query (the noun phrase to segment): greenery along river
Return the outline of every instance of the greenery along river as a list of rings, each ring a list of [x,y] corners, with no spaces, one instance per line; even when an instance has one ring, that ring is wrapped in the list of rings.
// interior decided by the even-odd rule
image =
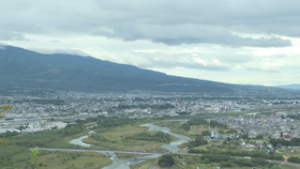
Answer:
[[[181,143],[187,142],[192,139],[188,137],[183,135],[172,133],[170,128],[165,127],[161,127],[154,124],[156,123],[149,123],[141,125],[142,127],[146,127],[150,128],[147,130],[152,131],[158,131],[166,133],[171,135],[177,138],[179,140],[165,144],[164,144],[160,147],[166,149],[172,152],[176,152],[176,151],[182,150],[176,146],[183,144]],[[156,154],[139,157],[138,157],[136,161],[134,157],[122,159],[118,159],[115,153],[110,152],[109,155],[111,156],[112,164],[103,168],[104,169],[130,169],[130,167],[129,166],[152,158],[156,158],[160,156],[161,155]],[[82,142],[82,138],[83,139],[88,137],[88,135],[85,136],[72,140],[71,139],[69,143],[79,145],[86,147],[88,147],[91,145]]]

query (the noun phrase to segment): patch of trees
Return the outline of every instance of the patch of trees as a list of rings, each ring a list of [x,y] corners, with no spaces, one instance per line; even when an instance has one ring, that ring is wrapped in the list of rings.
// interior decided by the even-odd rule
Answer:
[[[124,139],[140,140],[151,141],[166,142],[164,143],[169,142],[171,141],[171,135],[167,134],[168,133],[164,133],[160,131],[156,133],[152,135],[152,134],[146,132],[138,133],[132,136],[127,137]]]
[[[50,131],[44,131],[33,133],[31,133],[27,135],[12,137],[11,140],[10,144],[15,145],[13,144],[26,147],[36,147],[34,146],[43,147],[57,147],[62,148],[65,146],[71,146],[69,145],[62,145],[58,143],[62,143],[62,138],[78,134],[86,129],[83,125],[78,124],[76,125],[68,125],[63,129],[58,129]]]
[[[208,144],[207,140],[203,139],[203,136],[202,135],[198,135],[195,139],[194,141],[190,141],[188,144],[188,148],[191,148],[199,146]]]
[[[216,162],[214,163],[219,163],[223,161],[228,161],[233,159],[233,158],[227,155],[223,155],[209,154],[205,154],[201,156],[201,160],[205,160],[208,159],[210,163]]]
[[[79,133],[85,130],[84,126],[80,124],[75,124],[77,125],[67,125],[66,128],[62,129],[57,129],[49,131],[44,131],[33,133],[31,133],[24,135],[11,136],[9,139],[10,139],[10,143],[8,145],[4,146],[0,146],[0,153],[1,151],[0,158],[0,168],[4,168],[4,166],[10,166],[13,160],[15,164],[30,160],[30,155],[29,157],[27,148],[30,147],[42,147],[65,148],[79,148],[80,146],[70,144],[70,143],[63,141],[63,138],[78,134]],[[42,153],[38,154],[42,156]],[[16,156],[17,153],[17,158]]]
[[[247,134],[243,134],[242,137],[244,139],[246,139],[250,136]]]
[[[81,124],[89,123],[96,122],[100,119],[105,118],[107,117],[103,116],[97,116],[99,117],[95,118],[90,117],[84,120],[79,120],[81,119],[76,120],[76,123]]]
[[[204,136],[210,136],[212,134],[208,131],[210,130],[204,130],[201,135]]]
[[[79,124],[75,125],[68,125],[63,129],[57,131],[60,136],[61,137],[65,137],[74,135],[78,134],[84,130],[85,130],[85,127],[83,125]]]
[[[282,139],[270,139],[270,145],[271,143],[274,147],[278,146],[276,145],[279,144],[283,146],[299,146],[300,144],[300,138],[292,138],[290,141]]]
[[[263,136],[261,135],[257,135],[255,138],[255,140],[259,140],[263,139]]]
[[[185,131],[189,131],[190,129],[190,125],[187,123],[185,123],[181,125],[181,128],[185,130]]]
[[[190,115],[192,113],[190,112],[176,112],[180,115]]]
[[[226,132],[226,134],[230,134],[237,133],[237,130],[236,130],[232,128],[230,129]]]
[[[299,115],[287,115],[287,117],[294,119],[300,120],[300,119]]]
[[[5,133],[1,133],[0,136],[0,138],[7,137],[5,138],[9,137],[16,136],[19,134],[15,131],[11,132],[12,131],[6,131]]]
[[[112,142],[109,140],[103,136],[102,135],[92,134],[90,137],[95,140],[103,142]]]
[[[201,125],[209,125],[209,123],[206,119],[202,118],[194,118],[192,119],[187,122],[190,126]]]
[[[201,125],[207,125],[210,123],[203,118],[194,118],[192,119],[191,119],[185,123],[181,125],[181,128],[187,131],[191,130],[190,129],[190,126]]]
[[[41,147],[64,148],[74,148],[78,149],[81,146],[71,144],[64,140],[64,138],[76,135],[85,131],[86,131],[85,123],[98,122],[98,126],[104,129],[109,129],[102,126],[113,126],[116,121],[117,125],[130,124],[136,123],[137,120],[126,118],[118,117],[108,118],[101,116],[96,117],[98,118],[89,118],[85,120],[76,120],[77,124],[71,125],[67,125],[65,128],[61,129],[54,128],[53,130],[42,131],[40,132],[31,133],[24,135],[19,135],[15,132],[2,133],[0,138],[4,136],[9,138],[9,144],[5,146],[0,146],[0,168],[4,168],[6,166],[10,166],[14,163],[17,164],[26,161],[30,160],[30,156],[27,149],[29,147]],[[51,153],[46,151],[42,151],[39,155],[43,155],[43,153]]]
[[[201,156],[201,160],[207,161],[205,162],[208,163],[220,163],[221,167],[259,167],[257,166],[264,167],[269,167],[270,165],[270,163],[263,158],[256,158],[249,160],[251,159],[236,159],[230,156],[226,155],[222,155],[218,154],[219,155],[213,154],[206,154]]]
[[[133,124],[137,122],[137,120],[135,119],[131,119],[123,117],[106,117],[100,116],[102,117],[97,119],[98,128],[108,127],[119,126],[125,125],[128,124]]]
[[[61,161],[62,164],[64,164],[69,161],[71,160],[75,160],[77,158],[81,157],[81,153],[70,153],[72,154],[68,154],[67,157],[68,158],[63,158]],[[69,155],[69,159],[68,157]]]
[[[228,128],[226,124],[220,123],[216,121],[211,121],[210,124],[210,126],[214,128],[215,127],[217,127],[227,129]]]
[[[166,155],[161,156],[158,162],[159,166],[164,168],[166,167],[170,167],[174,165],[175,163],[174,157],[170,154],[166,154]]]
[[[294,157],[292,156],[288,158],[288,162],[299,163],[300,165],[300,159],[298,157]]]
[[[262,158],[274,160],[282,161],[285,159],[281,156],[277,155],[270,155],[262,153],[254,153],[242,152],[226,151],[216,151],[212,152],[204,150],[191,149],[187,152],[191,153],[200,154],[215,154],[213,155],[220,154],[224,154],[232,156],[238,156],[242,157],[247,156],[254,158]]]

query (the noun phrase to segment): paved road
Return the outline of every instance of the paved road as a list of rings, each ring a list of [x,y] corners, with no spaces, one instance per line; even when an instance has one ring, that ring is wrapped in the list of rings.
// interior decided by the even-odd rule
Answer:
[[[38,147],[39,150],[54,151],[67,151],[84,152],[94,152],[105,153],[109,152],[116,153],[121,153],[138,154],[143,154],[147,155],[152,154],[159,154],[161,155],[166,153],[160,152],[154,152],[138,151],[128,151],[118,150],[120,151],[116,150],[106,150],[90,149],[75,149],[59,148],[42,148]],[[28,148],[28,150],[31,150],[36,148]]]

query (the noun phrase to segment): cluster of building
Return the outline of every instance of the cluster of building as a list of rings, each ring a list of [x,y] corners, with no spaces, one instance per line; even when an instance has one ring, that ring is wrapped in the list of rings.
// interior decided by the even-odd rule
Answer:
[[[33,131],[41,129],[48,129],[51,121],[54,124],[54,121],[73,122],[77,119],[84,119],[90,117],[95,117],[100,115],[107,116],[126,116],[130,118],[138,118],[160,116],[196,115],[235,112],[255,111],[257,109],[275,109],[284,106],[295,107],[299,105],[300,101],[295,97],[288,95],[284,98],[274,99],[272,93],[267,96],[263,99],[258,99],[257,95],[263,93],[255,91],[247,93],[243,92],[232,94],[216,94],[174,93],[145,92],[143,91],[123,92],[91,93],[69,92],[58,91],[52,92],[46,92],[36,95],[28,95],[23,93],[31,93],[26,91],[21,94],[15,94],[8,96],[0,96],[0,105],[10,104],[13,109],[9,111],[5,112],[6,116],[0,120],[0,127],[9,129],[25,126],[27,130]],[[222,119],[234,128],[241,126],[243,130],[248,131],[253,136],[262,133],[258,131],[268,131],[266,133],[274,133],[273,130],[278,131],[277,126],[273,127],[271,123],[276,123],[277,115],[270,119],[261,119],[270,124],[270,125],[262,127],[259,122],[252,125],[251,117],[238,118],[234,119]],[[31,125],[29,121],[36,121],[40,125]],[[290,123],[282,128],[288,131]]]
[[[272,138],[276,139],[280,138],[289,139],[296,137],[296,138],[300,137],[300,121],[296,119],[289,118],[288,115],[294,115],[299,116],[300,112],[298,109],[296,110],[274,112],[273,115],[256,115],[256,113],[250,113],[246,116],[232,117],[214,119],[219,122],[224,123],[230,127],[242,132],[247,133],[249,138],[254,138],[261,135],[266,138]]]

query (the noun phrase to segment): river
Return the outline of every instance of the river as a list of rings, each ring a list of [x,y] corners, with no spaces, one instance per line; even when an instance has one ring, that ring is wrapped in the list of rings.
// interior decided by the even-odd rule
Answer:
[[[156,123],[147,123],[140,126],[145,127],[149,127],[148,131],[161,131],[169,134],[179,139],[177,141],[171,142],[167,144],[163,144],[160,148],[165,148],[171,152],[175,152],[183,149],[176,147],[179,145],[190,140],[190,138],[186,136],[178,134],[172,133],[170,128],[165,127],[161,127],[154,124]],[[161,155],[156,154],[138,157],[136,161],[134,158],[135,157],[119,159],[117,158],[115,153],[109,153],[110,157],[111,155],[112,164],[103,168],[104,169],[130,169],[130,165],[136,164],[152,158],[156,158],[160,156]],[[69,141],[72,144],[80,145],[84,147],[89,147],[92,145],[82,142],[82,138],[83,139],[88,137],[88,135],[75,139]]]

